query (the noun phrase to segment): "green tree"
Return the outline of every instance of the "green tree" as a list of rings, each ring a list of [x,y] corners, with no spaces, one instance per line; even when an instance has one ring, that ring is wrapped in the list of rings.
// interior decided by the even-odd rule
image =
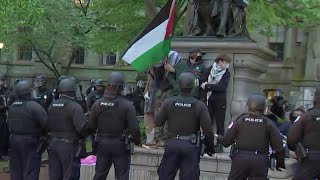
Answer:
[[[125,48],[130,41],[142,28],[147,23],[143,8],[143,2],[137,2],[125,0],[111,0],[107,1],[101,0],[49,0],[45,1],[41,0],[2,0],[0,8],[0,41],[4,42],[8,50],[13,48],[17,45],[22,45],[30,47],[35,53],[41,62],[58,77],[63,73],[68,74],[68,67],[66,72],[59,72],[58,63],[66,64],[69,68],[80,48],[90,49],[98,53],[112,51]],[[69,57],[67,62],[61,62],[56,55],[62,52],[66,53],[66,48],[70,52],[64,55]]]

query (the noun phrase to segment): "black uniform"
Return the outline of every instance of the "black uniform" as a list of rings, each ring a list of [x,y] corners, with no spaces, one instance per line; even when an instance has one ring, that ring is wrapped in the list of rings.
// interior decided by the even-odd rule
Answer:
[[[95,102],[91,110],[91,113],[89,121],[89,128],[98,131],[98,149],[97,156],[96,173],[93,180],[99,180],[106,179],[109,171],[112,164],[114,164],[116,176],[116,180],[125,180],[129,179],[130,161],[130,150],[126,149],[123,137],[125,129],[128,129],[133,138],[134,144],[141,144],[140,136],[140,132],[138,122],[134,108],[130,102],[121,97],[115,96],[114,98],[104,97]]]
[[[93,104],[98,100],[103,97],[103,93],[104,93],[103,91],[99,91],[95,90],[95,91],[90,92],[86,99],[86,103],[88,112],[90,112]],[[91,135],[90,138],[92,145],[92,154],[96,155],[97,151],[97,149],[98,143],[97,143],[95,135]]]
[[[88,112],[89,111],[91,111],[92,105],[98,100],[103,97],[104,91],[99,91],[95,90],[95,91],[90,92],[86,99],[86,104]]]
[[[41,160],[41,154],[36,152],[40,142],[40,138],[44,133],[46,129],[47,125],[47,115],[43,107],[37,103],[37,102],[19,98],[10,106],[8,116],[8,120],[10,131],[10,142],[11,146],[10,163],[10,172],[11,180],[38,180],[39,176]]]
[[[8,154],[9,142],[9,133],[7,121],[7,111],[8,107],[7,102],[9,97],[11,93],[7,88],[1,87],[0,88],[0,157]]]
[[[222,135],[224,135],[225,129],[225,114],[227,103],[227,90],[230,78],[230,73],[228,69],[227,69],[225,73],[223,75],[220,81],[216,84],[207,84],[205,87],[205,91],[201,90],[200,93],[203,100],[203,96],[205,96],[204,100],[205,98],[206,100],[206,93],[209,91],[213,92],[207,100],[208,104],[208,108],[212,121],[212,125],[215,121],[217,129],[217,134]],[[210,68],[206,69],[201,78],[201,82],[206,82],[208,79],[212,66]]]
[[[290,128],[288,135],[288,146],[290,150],[295,151],[296,149],[295,145],[300,141],[304,147],[307,151],[308,154],[306,158],[298,163],[298,166],[293,179],[295,180],[314,179],[315,177],[320,178],[320,140],[319,142],[320,136],[320,108],[318,104],[316,107],[308,111],[301,116],[297,118],[293,124]]]
[[[36,96],[36,100],[40,105],[44,107],[46,111],[47,111],[50,104],[52,103],[53,99],[53,95],[50,91],[45,88],[40,88],[37,93]]]
[[[276,151],[277,167],[284,167],[284,152],[282,140],[281,136],[279,131],[275,125],[272,120],[261,114],[251,113],[247,113],[241,115],[235,120],[231,122],[224,136],[219,136],[218,140],[222,145],[226,147],[231,145],[235,143],[234,148],[234,157],[232,158],[232,162],[231,171],[229,175],[229,180],[250,179],[267,179],[268,167],[269,144],[271,145],[272,149]]]
[[[167,121],[168,125],[168,135],[169,139],[166,143],[165,150],[161,163],[158,169],[159,180],[173,180],[179,168],[180,170],[180,180],[194,180],[199,179],[200,171],[199,167],[200,157],[200,148],[190,141],[190,137],[197,134],[201,127],[208,142],[208,152],[214,152],[213,147],[213,131],[211,127],[211,120],[206,105],[189,94],[188,96],[175,96],[164,101],[160,109],[159,113],[156,114],[154,122],[156,126],[163,126]]]
[[[80,173],[80,158],[75,156],[76,152],[78,148],[78,143],[80,138],[84,137],[86,131],[87,125],[82,107],[78,103],[71,99],[63,95],[61,95],[59,99],[55,101],[49,106],[48,111],[48,127],[50,135],[49,148],[48,154],[49,154],[49,180],[66,179],[79,179]]]
[[[144,100],[145,100],[144,97],[143,91],[141,91],[138,87],[132,94],[132,98],[133,104],[136,110],[137,115],[139,116],[143,116],[144,114],[144,106],[143,108]]]

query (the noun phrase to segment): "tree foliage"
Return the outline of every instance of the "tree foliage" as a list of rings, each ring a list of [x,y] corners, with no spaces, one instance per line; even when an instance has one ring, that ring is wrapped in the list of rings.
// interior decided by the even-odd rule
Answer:
[[[69,57],[69,62],[66,64],[70,65],[76,53],[75,49],[80,47],[92,50],[98,53],[107,52],[125,49],[130,42],[147,24],[150,20],[147,13],[146,4],[152,5],[151,10],[159,10],[166,2],[166,0],[62,0],[1,0],[0,13],[0,41],[5,43],[7,49],[13,49],[18,44],[28,45],[32,48],[47,67],[54,72],[57,77],[61,74],[56,67],[56,63],[59,62],[55,57],[59,50],[70,49],[74,51],[64,55]],[[292,27],[307,28],[319,25],[320,19],[320,0],[251,0],[248,10],[248,26],[253,30],[258,30],[265,33],[271,32],[271,27],[275,25],[282,25]],[[194,1],[184,0],[177,0],[177,8],[176,19],[180,19],[176,27],[175,35],[181,35],[184,23],[183,19],[188,17],[182,16],[186,11],[187,4]]]
[[[290,27],[294,27],[304,29],[308,29],[320,25],[320,0],[284,0],[286,1],[278,0],[251,0],[248,10],[248,25],[251,30],[260,31],[269,34],[273,26],[278,25]]]

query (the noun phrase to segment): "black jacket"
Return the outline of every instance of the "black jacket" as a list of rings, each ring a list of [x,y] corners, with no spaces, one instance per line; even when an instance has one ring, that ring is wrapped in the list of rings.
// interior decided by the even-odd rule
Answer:
[[[208,100],[208,101],[221,102],[226,102],[226,96],[227,90],[229,83],[230,77],[230,73],[228,69],[226,71],[219,82],[220,83],[214,84],[208,84],[205,86],[205,90],[201,89],[200,91],[200,95],[201,99],[205,99],[206,100],[207,93],[208,91],[212,91],[212,93]],[[208,81],[208,77],[210,73],[212,66],[208,67],[203,73],[201,77],[201,82],[206,82]]]

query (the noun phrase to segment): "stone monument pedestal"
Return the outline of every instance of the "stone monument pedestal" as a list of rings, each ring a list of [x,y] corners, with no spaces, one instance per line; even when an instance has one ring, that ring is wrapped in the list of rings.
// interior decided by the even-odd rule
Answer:
[[[269,61],[275,58],[276,54],[271,50],[258,46],[258,43],[244,37],[236,37],[220,39],[213,37],[174,37],[172,43],[172,49],[178,51],[184,59],[188,59],[189,51],[194,48],[201,48],[202,51],[206,53],[203,58],[207,67],[213,64],[213,61],[219,53],[224,53],[229,55],[232,59],[229,69],[231,74],[228,91],[226,118],[226,123],[228,123],[231,117],[243,113],[245,110],[246,102],[249,95],[253,93],[263,93],[262,85],[264,81],[264,75],[267,71]]]
[[[134,153],[131,158],[130,175],[130,180],[158,180],[157,169],[161,162],[164,150],[162,149],[152,149],[148,150],[143,148],[136,147]],[[230,171],[231,165],[231,160],[227,153],[220,153],[213,155],[213,157],[202,157],[200,163],[200,180],[227,180]],[[288,180],[292,178],[294,167],[296,160],[292,159],[286,159],[286,171],[282,172],[278,171],[273,171],[269,170],[268,177],[272,180]],[[95,166],[94,165],[90,166],[81,166],[81,175],[80,180],[85,180],[92,179],[94,175],[95,171]],[[109,172],[107,180],[111,180],[115,179],[114,173],[114,169],[112,167]],[[179,171],[176,176],[175,180],[179,180]]]

